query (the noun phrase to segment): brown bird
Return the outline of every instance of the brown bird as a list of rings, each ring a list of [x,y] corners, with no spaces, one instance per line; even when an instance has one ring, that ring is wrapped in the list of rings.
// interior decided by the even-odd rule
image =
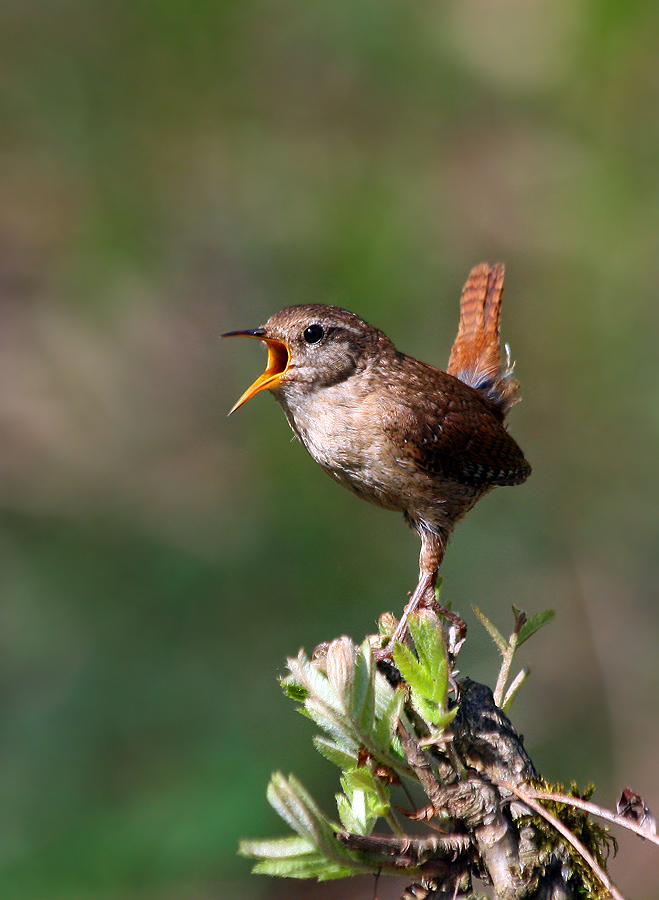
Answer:
[[[522,452],[504,426],[505,415],[518,397],[509,357],[501,363],[499,328],[504,266],[481,264],[472,269],[462,293],[459,329],[446,372],[401,353],[384,333],[343,308],[316,304],[293,305],[273,315],[261,328],[222,335],[252,337],[263,341],[269,354],[265,371],[238,400],[230,414],[265,387],[283,407],[290,426],[315,461],[337,481],[361,497],[383,507],[400,511],[421,540],[419,581],[405,609],[405,613],[387,650],[405,634],[407,616],[421,604],[432,604],[438,569],[454,526],[492,487],[521,484],[532,471]]]

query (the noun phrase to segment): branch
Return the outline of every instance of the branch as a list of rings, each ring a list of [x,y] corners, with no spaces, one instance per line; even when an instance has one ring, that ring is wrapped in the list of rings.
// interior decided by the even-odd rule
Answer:
[[[615,900],[626,900],[615,887],[604,870],[599,865],[595,859],[586,848],[561,821],[531,797],[529,793],[504,780],[500,785],[509,790],[522,800],[535,812],[551,824],[576,851],[582,858]]]
[[[543,799],[566,804],[592,814],[628,829],[643,838],[659,846],[659,836],[631,820],[626,816],[618,814],[591,802],[578,797],[552,792],[537,790],[526,786],[525,790],[529,797],[541,800]]]

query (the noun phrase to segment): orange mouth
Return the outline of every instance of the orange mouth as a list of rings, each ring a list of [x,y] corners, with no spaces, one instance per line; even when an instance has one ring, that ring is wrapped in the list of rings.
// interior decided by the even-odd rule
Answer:
[[[222,335],[222,337],[237,336],[244,336],[259,339],[267,346],[268,353],[266,369],[242,395],[229,412],[229,416],[257,393],[265,388],[270,389],[276,386],[289,369],[290,361],[290,352],[286,343],[273,338],[265,337],[264,328],[250,330],[230,332]]]

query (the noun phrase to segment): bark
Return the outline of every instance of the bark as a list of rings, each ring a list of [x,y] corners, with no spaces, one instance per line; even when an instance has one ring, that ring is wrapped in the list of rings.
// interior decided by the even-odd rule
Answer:
[[[573,868],[566,846],[558,836],[552,842],[534,826],[529,809],[501,784],[506,781],[519,788],[538,780],[539,776],[517,733],[505,713],[496,707],[490,688],[465,678],[460,684],[459,710],[453,724],[452,740],[445,749],[424,750],[419,742],[425,737],[399,726],[398,732],[408,763],[412,767],[430,802],[426,815],[441,823],[442,833],[429,838],[397,837],[378,835],[362,837],[342,832],[337,836],[344,844],[373,858],[374,864],[421,870],[422,878],[407,888],[401,900],[466,900],[473,897],[473,879],[478,878],[492,886],[494,900],[576,900],[580,896],[577,879],[569,878]]]

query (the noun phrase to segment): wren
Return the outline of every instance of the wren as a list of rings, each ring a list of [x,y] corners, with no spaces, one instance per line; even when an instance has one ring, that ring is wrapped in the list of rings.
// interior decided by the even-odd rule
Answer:
[[[222,335],[259,338],[268,348],[267,369],[236,402],[230,414],[261,390],[268,389],[282,407],[292,429],[314,460],[334,479],[359,496],[385,508],[399,511],[420,537],[419,580],[389,647],[405,634],[407,617],[420,605],[432,604],[437,576],[452,529],[482,496],[497,486],[522,484],[532,470],[504,424],[506,413],[519,397],[509,357],[502,363],[500,347],[500,317],[505,266],[481,264],[472,269],[461,295],[459,330],[445,372],[400,352],[385,334],[350,311],[334,306],[307,304],[288,307],[273,315],[261,328]]]

